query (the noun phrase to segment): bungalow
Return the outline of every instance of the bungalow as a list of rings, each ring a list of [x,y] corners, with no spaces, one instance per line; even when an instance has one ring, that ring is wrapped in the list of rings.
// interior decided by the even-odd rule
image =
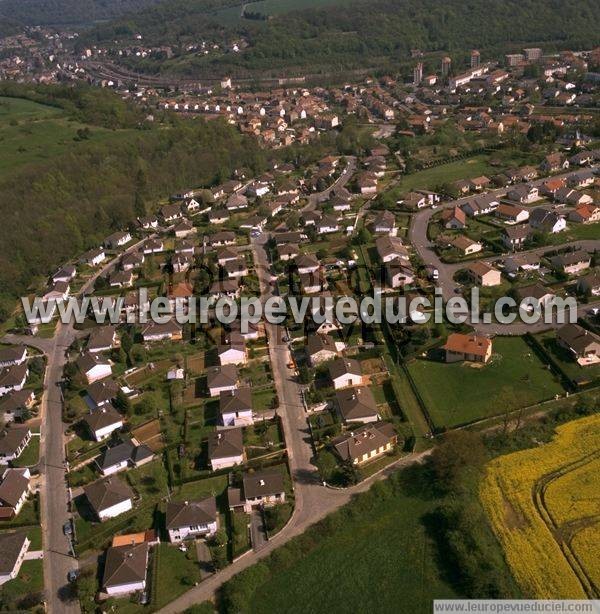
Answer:
[[[591,259],[590,255],[586,251],[578,250],[580,251],[570,252],[550,258],[550,261],[554,269],[569,275],[575,275],[590,267]]]
[[[335,394],[338,411],[344,423],[351,423],[355,422],[366,423],[377,422],[379,419],[377,404],[370,388],[366,386],[361,386],[357,387],[351,387],[337,390]]]
[[[460,251],[462,255],[469,255],[480,252],[483,248],[482,244],[476,241],[475,241],[464,235],[460,235],[450,240],[450,245]]]
[[[112,370],[111,363],[106,359],[96,354],[85,352],[76,360],[76,365],[81,372],[86,377],[88,384],[112,375]]]
[[[257,181],[252,183],[248,186],[245,193],[252,197],[261,197],[269,193],[270,189],[269,184]]]
[[[501,273],[499,271],[483,261],[478,261],[469,265],[466,271],[469,277],[478,285],[484,287],[489,287],[499,285],[501,284]]]
[[[0,464],[6,464],[19,458],[31,440],[31,432],[28,426],[21,426],[11,425],[3,429],[0,433]]]
[[[595,179],[594,173],[591,169],[572,173],[567,178],[567,183],[569,187],[576,188],[583,188],[588,187],[594,185]]]
[[[241,290],[240,277],[233,277],[227,279],[215,281],[209,288],[209,296],[213,302],[221,298],[234,299],[239,297]]]
[[[104,246],[109,249],[116,249],[125,245],[131,241],[133,236],[128,232],[115,232],[105,239]]]
[[[0,372],[0,397],[1,397],[13,391],[19,391],[23,389],[26,383],[29,372],[27,363],[22,363],[8,367]]]
[[[385,279],[387,283],[393,289],[399,288],[413,283],[415,279],[415,274],[410,264],[400,260],[392,260],[385,264]]]
[[[556,193],[560,190],[565,187],[565,178],[552,178],[554,179],[549,179],[542,184],[539,189],[540,193],[541,194],[548,197],[555,198]]]
[[[101,381],[96,381],[89,386],[86,391],[86,402],[93,411],[111,403],[113,399],[115,399],[119,390],[119,386],[112,378],[108,378]]]
[[[559,345],[570,351],[574,358],[582,365],[597,362],[600,358],[600,336],[576,324],[567,324],[557,330],[557,341]]]
[[[127,271],[117,271],[112,273],[109,277],[108,284],[109,282],[110,287],[122,288],[127,287],[131,287],[133,284],[133,274],[131,270]]]
[[[171,320],[165,323],[152,322],[150,323],[142,329],[142,335],[144,342],[171,341],[178,341],[182,339],[182,327],[177,323]]]
[[[118,597],[129,594],[146,590],[150,544],[145,542],[131,545],[111,546],[107,550],[102,581],[103,591],[110,596]]]
[[[504,269],[507,274],[515,274],[522,270],[523,271],[528,271],[539,270],[540,266],[540,257],[533,254],[524,253],[526,254],[520,254],[506,259],[504,263]]]
[[[109,437],[115,431],[123,427],[123,418],[109,402],[98,409],[85,416],[82,420],[94,440],[99,442]]]
[[[451,333],[447,339],[446,344],[442,347],[445,351],[446,362],[466,361],[487,363],[492,355],[492,342],[489,338],[473,334]]]
[[[240,257],[236,249],[229,247],[225,247],[217,250],[217,261],[220,266],[224,266],[227,262],[236,260]]]
[[[593,199],[590,195],[565,186],[564,188],[558,189],[553,198],[558,201],[569,204],[573,206],[578,206],[584,204],[593,204]]]
[[[403,244],[401,239],[397,237],[383,236],[376,239],[375,244],[378,255],[382,262],[385,263],[395,260],[409,261],[409,256],[407,248]]]
[[[589,296],[600,296],[600,273],[597,271],[595,271],[578,279],[577,291],[585,294]]]
[[[84,494],[93,512],[101,522],[108,519],[113,518],[132,509],[133,492],[126,483],[114,476],[108,478],[99,480],[83,487]]]
[[[162,240],[156,239],[149,239],[144,243],[143,252],[145,254],[151,254],[160,253],[164,251],[164,244]]]
[[[515,224],[524,222],[528,220],[530,215],[528,210],[518,206],[510,204],[500,204],[495,213],[496,216],[506,221],[506,223]]]
[[[253,410],[252,391],[250,387],[242,387],[233,389],[221,390],[219,394],[219,407],[221,422],[224,426],[247,426],[253,424]]]
[[[247,363],[247,353],[244,338],[235,333],[231,333],[226,340],[226,343],[218,346],[218,356],[221,366],[226,365],[243,365]]]
[[[499,203],[495,198],[483,197],[477,197],[462,205],[461,208],[467,216],[474,217],[490,214],[498,207]]]
[[[175,203],[163,206],[160,211],[161,216],[165,222],[172,222],[178,219],[183,217],[183,213],[180,204]]]
[[[27,360],[28,354],[26,346],[22,345],[10,346],[0,348],[0,368],[4,368],[22,364]]]
[[[70,285],[68,282],[60,281],[53,284],[44,294],[42,298],[43,302],[54,302],[54,303],[63,301],[67,299],[70,293]]]
[[[76,275],[76,267],[72,265],[66,265],[51,277],[53,283],[62,282],[68,283],[74,279]]]
[[[244,451],[242,428],[229,428],[227,429],[219,429],[210,433],[208,437],[208,458],[213,471],[223,469],[243,463],[245,458]]]
[[[389,235],[395,235],[397,230],[396,224],[396,220],[394,214],[386,210],[382,210],[376,217],[373,223],[373,229],[375,233],[385,233]]]
[[[87,346],[87,351],[95,354],[99,352],[107,351],[120,346],[120,341],[117,332],[116,326],[110,325],[94,328],[89,336]]]
[[[540,306],[547,307],[552,299],[557,295],[539,283],[535,283],[527,286],[520,287],[515,290],[515,295],[518,301],[521,302],[525,299],[534,299]]]
[[[564,170],[568,169],[569,165],[569,161],[565,157],[564,155],[558,152],[548,154],[542,162],[539,167],[542,172],[547,174]]]
[[[0,520],[10,520],[19,514],[30,492],[30,473],[28,468],[20,469],[6,469],[2,475],[0,482]]]
[[[323,215],[321,219],[316,223],[316,229],[318,234],[328,234],[340,231],[340,229],[338,221],[336,217],[329,215]]]
[[[166,508],[166,525],[170,543],[179,543],[187,539],[195,539],[201,537],[210,537],[217,532],[219,525],[219,516],[217,510],[215,497],[211,496],[198,501],[168,502]]]
[[[468,180],[470,189],[473,191],[482,191],[488,188],[491,182],[490,179],[485,176],[482,176],[474,178]]]
[[[217,209],[211,210],[208,214],[208,219],[211,224],[222,224],[226,222],[230,217],[229,211],[226,209]]]
[[[157,217],[153,215],[149,216],[137,217],[138,225],[145,230],[152,230],[158,228],[159,222]]]
[[[320,292],[327,287],[327,281],[323,271],[320,269],[313,273],[302,273],[299,275],[300,283],[302,290],[305,294],[312,294]]]
[[[276,246],[278,256],[281,261],[287,261],[291,260],[295,258],[300,254],[297,244],[288,243],[286,244],[282,244]]]
[[[524,185],[517,185],[508,192],[508,198],[522,204],[529,204],[540,199],[538,187],[528,184]]]
[[[0,422],[6,423],[22,419],[26,411],[32,407],[35,402],[35,393],[31,390],[22,389],[18,391],[12,391],[3,396],[0,400]]]
[[[569,213],[569,220],[579,223],[588,224],[600,222],[600,207],[592,204],[584,204],[579,206],[574,210]]]
[[[170,262],[174,273],[185,273],[191,267],[194,262],[193,256],[182,254],[178,254],[171,258]]]
[[[133,253],[125,254],[120,261],[120,265],[123,271],[130,271],[139,267],[144,263],[145,259],[143,252],[135,252]]]
[[[542,207],[538,207],[531,212],[529,223],[532,228],[547,233],[555,234],[566,229],[566,222],[565,218],[554,211],[549,210]]]
[[[228,261],[222,266],[229,278],[243,277],[248,275],[248,268],[246,262],[244,258],[236,258],[238,259]]]
[[[354,465],[361,465],[382,455],[393,450],[397,443],[397,434],[392,424],[385,422],[377,422],[373,424],[368,424],[352,432],[344,434],[332,440],[331,444],[336,453],[343,462],[349,462]]]
[[[234,245],[236,242],[236,237],[234,232],[230,231],[222,231],[213,234],[210,238],[210,243],[211,247],[216,247],[228,245]]]
[[[187,219],[183,219],[176,223],[173,228],[173,231],[176,238],[185,238],[197,232],[197,230],[194,226],[192,222]]]
[[[420,193],[416,192],[410,192],[396,202],[399,204],[401,204],[405,207],[412,210],[417,210],[431,205],[426,196]]]
[[[175,254],[185,255],[192,257],[196,254],[196,247],[192,241],[188,240],[182,240],[175,243],[174,250]]]
[[[207,387],[211,397],[219,396],[221,392],[232,391],[238,388],[239,377],[237,367],[234,365],[226,365],[222,366],[215,366],[207,368]]]
[[[258,339],[261,335],[261,329],[259,323],[247,322],[247,330],[242,332],[242,325],[241,320],[237,319],[230,323],[229,328],[231,333],[235,333],[241,337],[245,340],[254,340]]]
[[[312,367],[326,361],[337,357],[339,353],[334,341],[329,335],[309,334],[307,338],[306,350],[309,362]]]
[[[279,504],[285,502],[285,490],[283,476],[280,472],[272,469],[268,470],[257,471],[251,474],[247,473],[243,476],[242,489],[230,487],[227,492],[228,498],[229,508],[233,511],[240,509],[249,514],[256,507],[262,508]]]
[[[360,174],[356,180],[356,184],[359,194],[376,194],[377,190],[377,178],[371,173],[366,172]]]
[[[89,266],[94,267],[101,263],[106,259],[106,255],[103,249],[98,248],[87,251],[82,257],[82,261]]]
[[[147,445],[143,444],[139,445],[131,440],[127,440],[106,449],[95,461],[101,473],[105,477],[126,469],[139,467],[151,461],[154,457],[152,450]]]
[[[502,243],[509,249],[515,251],[523,248],[531,233],[531,228],[527,224],[505,228],[502,233]]]
[[[30,545],[30,541],[25,530],[21,530],[14,532],[5,532],[0,534],[0,586],[12,580],[16,579],[18,575]]]
[[[298,272],[301,274],[313,273],[319,270],[321,265],[318,259],[313,256],[309,254],[302,254],[295,259],[295,263],[298,269]]]
[[[329,365],[329,373],[333,386],[336,390],[351,386],[363,386],[363,380],[362,369],[359,362],[354,359],[343,358],[339,357],[332,361]]]
[[[457,230],[466,228],[466,216],[464,211],[457,206],[456,206],[451,209],[446,210],[442,213],[441,220],[445,228]]]
[[[226,207],[228,211],[235,211],[248,208],[248,201],[247,197],[241,194],[234,193],[227,199]]]

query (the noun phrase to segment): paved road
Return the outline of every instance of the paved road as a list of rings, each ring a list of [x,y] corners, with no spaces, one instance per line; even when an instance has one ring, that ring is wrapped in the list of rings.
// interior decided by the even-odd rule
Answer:
[[[302,211],[314,210],[320,202],[323,202],[329,199],[334,190],[345,186],[349,181],[353,175],[356,169],[356,156],[346,156],[347,163],[345,168],[337,179],[326,189],[324,191],[310,194],[308,198],[308,204],[303,207]]]
[[[324,487],[312,462],[313,452],[306,417],[301,399],[300,386],[294,379],[293,372],[286,367],[290,357],[287,344],[282,341],[284,333],[283,327],[265,322],[274,380],[280,404],[278,410],[282,420],[294,488],[295,505],[293,514],[287,525],[256,552],[249,553],[189,591],[163,609],[163,613],[178,613],[193,605],[213,598],[216,590],[235,575],[268,555],[277,547],[302,533],[311,525],[350,501],[355,493],[366,491],[376,481],[382,479],[400,467],[422,461],[429,452],[408,455],[353,488],[340,490]],[[267,236],[263,235],[252,242],[255,266],[261,284],[261,298],[265,300],[273,294],[269,281],[271,275],[266,253],[263,246]]]
[[[421,210],[412,216],[408,236],[409,240],[424,263],[436,267],[439,277],[436,283],[441,290],[445,302],[457,295],[458,284],[454,280],[454,275],[461,269],[465,268],[469,262],[457,263],[446,263],[442,261],[434,249],[435,245],[427,238],[427,229],[433,216],[440,210],[462,205],[472,199],[472,195],[444,203],[436,209],[428,208]],[[560,325],[541,322],[534,325],[518,322],[506,325],[495,323],[479,324],[474,327],[477,332],[488,334],[520,335],[530,332],[538,332]],[[572,246],[591,251],[600,249],[600,239],[577,241],[559,246],[548,246],[517,253],[522,254],[529,253],[537,255],[541,255],[554,249]],[[487,194],[500,198],[506,194],[506,189],[491,190]],[[578,313],[581,315],[594,304],[578,305]],[[543,178],[530,182],[536,185],[540,185],[548,178]],[[488,263],[498,260],[500,256],[482,259]],[[553,176],[558,177],[566,176],[578,171]]]

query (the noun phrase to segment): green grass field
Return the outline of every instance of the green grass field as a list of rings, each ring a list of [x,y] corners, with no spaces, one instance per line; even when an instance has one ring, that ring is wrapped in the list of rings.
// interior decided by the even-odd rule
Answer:
[[[413,173],[402,178],[400,187],[403,191],[407,191],[415,189],[434,189],[445,183],[468,178],[497,173],[499,169],[494,169],[488,162],[488,155],[481,155],[463,160],[457,161]]]
[[[11,172],[27,164],[52,159],[89,141],[76,141],[77,131],[86,127],[84,124],[70,120],[66,112],[60,109],[23,99],[0,97],[0,179],[9,176]],[[115,137],[128,131],[114,132],[100,127],[91,127],[90,141]]]
[[[490,363],[484,366],[473,366],[466,363],[446,363],[422,360],[413,361],[407,367],[416,384],[436,427],[452,427],[484,418],[502,414],[505,410],[528,406],[553,397],[565,391],[521,338],[496,337],[493,342],[493,357]]]
[[[335,521],[335,528],[314,540],[314,548],[290,565],[288,557],[283,556],[277,572],[253,593],[249,611],[258,614],[277,612],[295,613],[316,612],[342,613],[351,612],[430,612],[434,598],[452,598],[457,596],[451,586],[445,581],[438,565],[435,545],[427,534],[423,521],[435,506],[435,502],[414,494],[387,491],[385,496],[378,497],[376,506],[360,504],[353,514],[343,510]]]

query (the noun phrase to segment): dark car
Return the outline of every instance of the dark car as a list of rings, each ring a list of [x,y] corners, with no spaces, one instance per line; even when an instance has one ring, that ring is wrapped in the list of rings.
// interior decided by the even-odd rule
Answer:
[[[63,533],[68,536],[71,535],[72,535],[73,531],[71,523],[71,521],[67,521],[63,526]]]

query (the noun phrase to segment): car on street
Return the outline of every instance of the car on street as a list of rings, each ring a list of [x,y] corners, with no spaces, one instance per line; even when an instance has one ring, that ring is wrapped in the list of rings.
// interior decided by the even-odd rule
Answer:
[[[79,570],[75,569],[74,570],[70,570],[67,575],[68,582],[72,583],[76,581],[79,576]]]
[[[70,520],[63,524],[63,531],[64,535],[68,536],[72,535],[73,531],[71,522]]]

